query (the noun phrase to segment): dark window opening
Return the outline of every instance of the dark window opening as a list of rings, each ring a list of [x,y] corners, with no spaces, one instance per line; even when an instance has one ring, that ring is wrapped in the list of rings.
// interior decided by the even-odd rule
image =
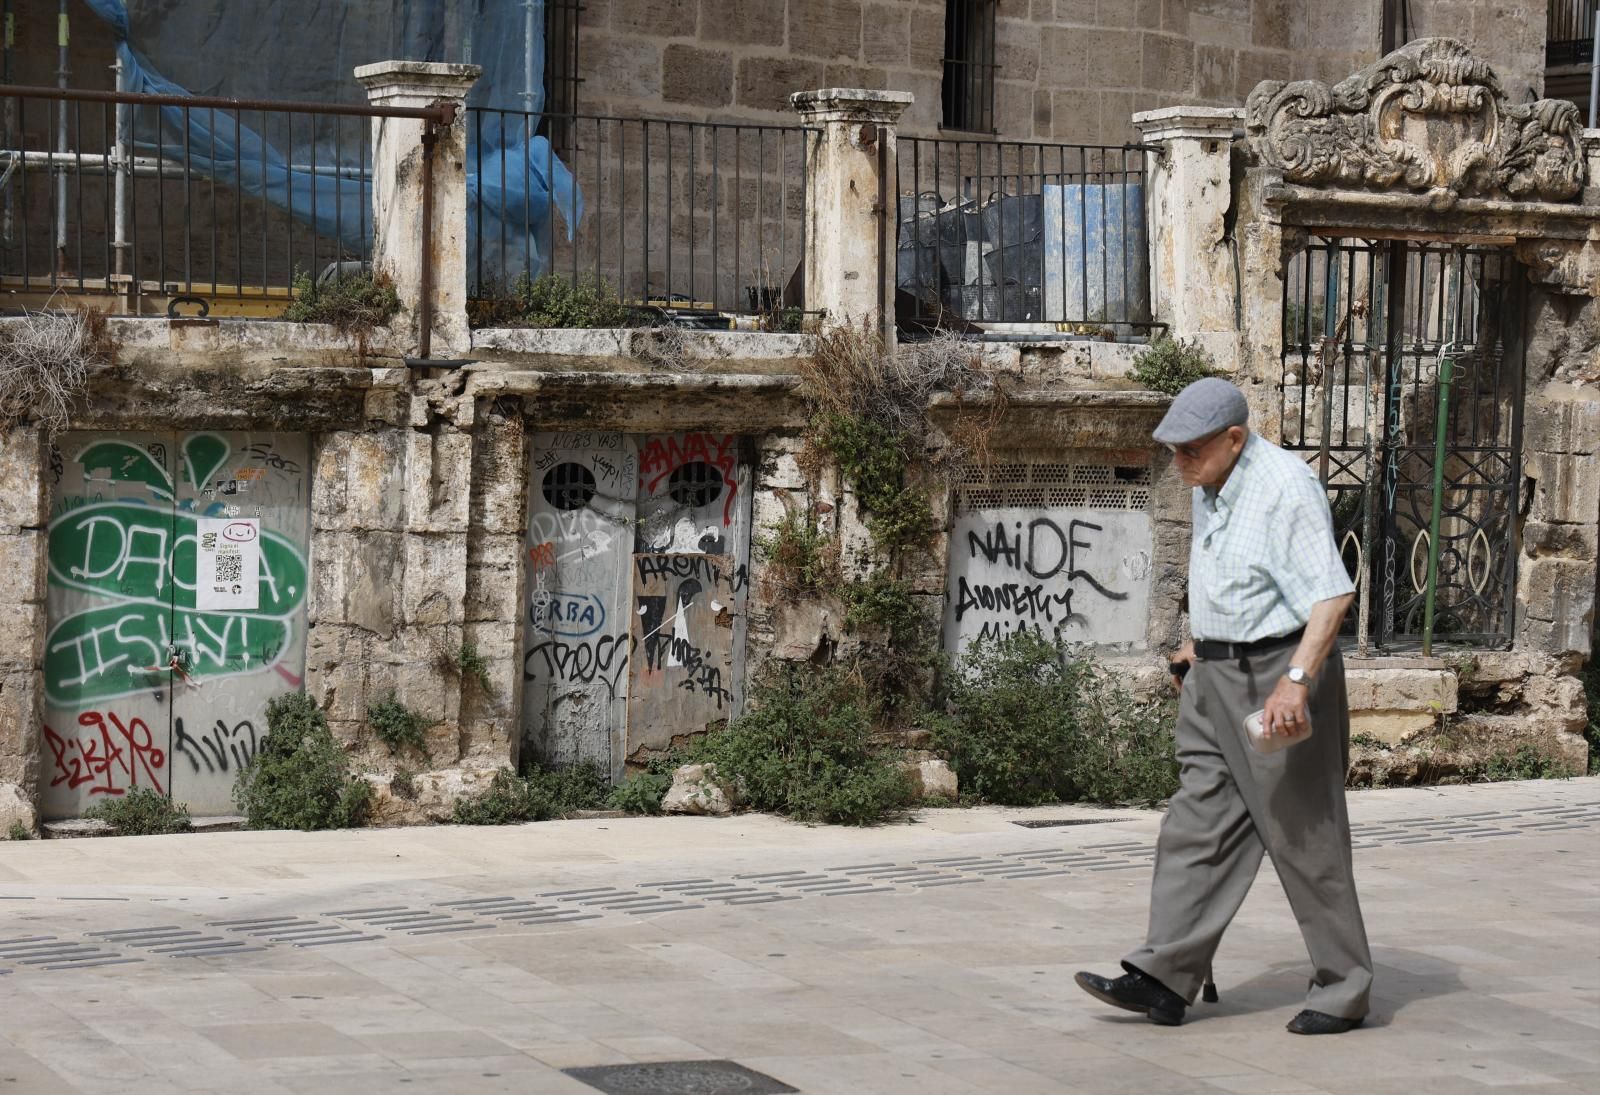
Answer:
[[[576,510],[588,505],[596,493],[596,479],[590,470],[575,462],[567,462],[556,465],[547,472],[541,485],[542,493],[548,504],[559,510]]]
[[[994,133],[995,40],[996,0],[948,0],[946,7],[944,65],[942,85],[943,126],[948,129]]]
[[[691,508],[699,508],[710,504],[720,497],[723,487],[723,476],[718,468],[706,462],[696,461],[679,466],[670,474],[668,485],[668,495],[679,505]]]
[[[546,0],[545,23],[544,117],[542,130],[560,156],[572,152],[573,119],[579,108],[579,87],[582,82],[579,65],[579,23],[583,0]]]

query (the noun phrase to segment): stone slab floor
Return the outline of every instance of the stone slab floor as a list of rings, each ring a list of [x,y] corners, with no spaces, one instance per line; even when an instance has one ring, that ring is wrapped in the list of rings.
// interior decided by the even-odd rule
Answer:
[[[1079,809],[924,811],[911,822],[864,830],[808,828],[765,817],[591,820],[491,829],[447,827],[320,834],[242,833],[0,844],[0,1093],[590,1092],[562,1069],[615,1063],[731,1059],[806,1093],[1287,1092],[1600,1091],[1600,779],[1353,793],[1358,873],[1378,969],[1374,1013],[1367,1028],[1336,1039],[1287,1035],[1308,970],[1293,918],[1268,866],[1224,943],[1217,965],[1221,1004],[1196,1006],[1184,1027],[1168,1030],[1096,1004],[1070,983],[1076,968],[1114,971],[1117,956],[1142,936],[1156,812]],[[1093,822],[1025,829],[1016,820]]]

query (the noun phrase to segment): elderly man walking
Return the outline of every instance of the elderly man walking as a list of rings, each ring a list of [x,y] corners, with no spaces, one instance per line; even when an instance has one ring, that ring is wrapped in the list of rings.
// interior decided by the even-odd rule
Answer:
[[[1264,852],[1270,856],[1303,933],[1314,971],[1304,1009],[1286,1027],[1296,1034],[1339,1034],[1360,1025],[1366,1013],[1373,969],[1353,877],[1344,783],[1348,762],[1348,706],[1337,633],[1354,591],[1335,544],[1325,490],[1305,462],[1249,431],[1247,401],[1235,385],[1210,377],[1184,388],[1153,435],[1171,448],[1182,480],[1194,489],[1189,604],[1192,640],[1173,657],[1172,669],[1181,697],[1176,736],[1181,785],[1164,818],[1158,841],[1146,943],[1122,959],[1124,975],[1114,979],[1079,972],[1078,985],[1107,1004],[1144,1013],[1157,1024],[1178,1025],[1208,975],[1218,943],[1256,876]],[[1252,745],[1245,724],[1259,710],[1269,748],[1311,730],[1311,736],[1268,753]]]

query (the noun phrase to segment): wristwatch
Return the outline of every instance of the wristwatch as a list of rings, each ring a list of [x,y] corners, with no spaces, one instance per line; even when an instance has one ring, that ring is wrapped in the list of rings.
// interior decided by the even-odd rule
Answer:
[[[1297,665],[1292,665],[1287,669],[1286,677],[1290,682],[1299,685],[1309,687],[1311,680],[1311,676],[1307,673],[1305,669]]]

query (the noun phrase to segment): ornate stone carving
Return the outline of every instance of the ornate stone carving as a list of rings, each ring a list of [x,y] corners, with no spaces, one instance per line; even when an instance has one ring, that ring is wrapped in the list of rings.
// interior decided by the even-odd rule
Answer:
[[[1432,193],[1441,205],[1465,196],[1557,201],[1576,199],[1584,184],[1586,171],[1578,110],[1570,101],[1542,100],[1523,105],[1511,104],[1492,69],[1454,38],[1419,38],[1332,87],[1318,81],[1265,81],[1247,99],[1246,127],[1257,156],[1295,183],[1381,190],[1401,188]]]

